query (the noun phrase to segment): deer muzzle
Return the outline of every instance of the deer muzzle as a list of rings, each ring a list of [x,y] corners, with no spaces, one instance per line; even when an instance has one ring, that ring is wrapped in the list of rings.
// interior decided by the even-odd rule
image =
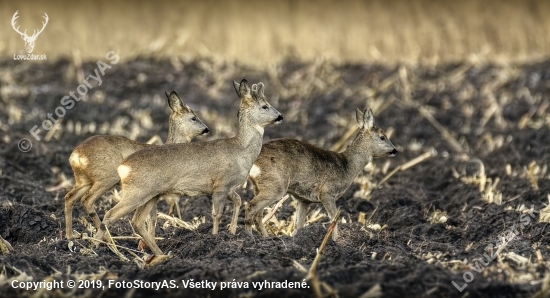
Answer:
[[[280,115],[274,120],[274,123],[278,123],[277,124],[282,122],[283,118],[284,118],[282,114],[278,114]]]

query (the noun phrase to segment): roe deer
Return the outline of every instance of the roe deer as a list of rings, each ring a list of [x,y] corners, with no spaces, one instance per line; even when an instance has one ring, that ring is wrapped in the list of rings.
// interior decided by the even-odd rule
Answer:
[[[212,213],[213,223],[212,233],[217,235],[224,206],[224,200],[229,199],[233,204],[233,214],[229,230],[232,234],[236,233],[237,220],[241,202],[240,196],[235,192],[236,188],[244,183],[255,159],[260,154],[265,126],[281,122],[284,117],[265,100],[263,83],[254,84],[251,88],[245,79],[239,83],[233,82],[234,86],[241,101],[238,113],[238,132],[234,138],[184,144],[170,144],[149,148],[136,152],[125,159],[118,168],[122,187],[122,199],[113,208],[106,212],[96,239],[102,239],[107,227],[123,216],[137,208],[136,215],[132,220],[138,232],[155,256],[161,256],[162,252],[145,226],[145,220],[150,209],[155,206],[157,196],[166,193],[174,193],[188,196],[211,195],[213,203]]]
[[[154,145],[137,142],[121,136],[97,135],[87,139],[75,148],[70,155],[69,161],[75,177],[75,186],[65,197],[65,209],[66,235],[67,239],[72,239],[72,212],[75,203],[80,199],[88,214],[92,219],[97,231],[100,226],[100,220],[93,205],[100,196],[115,185],[120,179],[117,172],[117,168],[124,158],[137,151]],[[169,129],[167,143],[189,143],[194,136],[208,133],[209,129],[188,106],[187,107],[176,93],[173,91],[169,94],[165,92],[171,111],[169,119]],[[178,197],[168,193],[165,198],[173,211],[173,205],[178,203]]]
[[[254,187],[254,197],[245,208],[245,230],[251,235],[253,222],[263,236],[268,236],[267,232],[262,222],[262,210],[283,197],[287,192],[297,198],[298,204],[295,216],[295,232],[303,226],[308,207],[312,203],[322,203],[331,219],[337,212],[336,201],[347,189],[351,184],[353,180],[373,158],[389,156],[395,156],[397,150],[379,127],[374,126],[374,119],[371,109],[366,110],[364,114],[357,109],[356,118],[360,128],[352,144],[343,152],[339,153],[322,149],[301,141],[292,139],[276,139],[265,143],[258,158],[254,163],[249,175]],[[338,239],[338,232],[336,228],[333,233],[333,240]]]

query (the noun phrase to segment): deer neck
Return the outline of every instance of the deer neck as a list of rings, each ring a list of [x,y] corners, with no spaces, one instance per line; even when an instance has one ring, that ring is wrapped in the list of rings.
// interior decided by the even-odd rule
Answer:
[[[257,151],[259,156],[259,152],[261,149],[263,138],[264,128],[257,124],[251,122],[247,118],[243,117],[244,118],[239,119],[239,126],[237,134],[234,138],[239,146],[248,150]]]
[[[183,143],[188,143],[191,141],[191,137],[190,137],[186,135],[182,132],[178,133],[175,133],[173,128],[171,127],[169,127],[168,138],[167,136],[166,144]]]
[[[187,143],[191,142],[191,138],[186,136],[181,136],[177,137],[171,136],[169,135],[167,139],[166,144],[183,143]]]
[[[359,134],[352,143],[342,154],[346,158],[348,162],[349,168],[349,172],[353,177],[357,176],[370,161],[372,161],[372,155],[370,151],[368,146],[366,146],[364,136]]]

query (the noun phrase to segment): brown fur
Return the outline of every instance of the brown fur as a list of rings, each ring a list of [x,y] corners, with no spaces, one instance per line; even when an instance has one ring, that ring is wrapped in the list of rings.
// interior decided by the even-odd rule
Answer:
[[[353,180],[373,158],[395,155],[397,151],[381,129],[373,125],[374,119],[370,110],[363,113],[357,110],[357,119],[360,129],[352,144],[344,152],[339,153],[319,148],[302,141],[291,139],[277,139],[265,143],[259,156],[255,161],[249,177],[253,181],[255,196],[247,206],[245,218],[246,230],[251,233],[252,223],[266,237],[267,233],[262,222],[262,210],[275,202],[287,193],[292,194],[298,201],[298,206],[295,217],[295,232],[303,226],[308,206],[312,203],[322,203],[331,218],[337,213],[336,201],[347,189],[351,184]],[[339,232],[335,228],[332,239],[337,239]]]
[[[120,180],[117,172],[117,168],[124,158],[137,151],[144,149],[153,145],[137,142],[121,136],[98,135],[89,138],[76,147],[71,154],[69,160],[75,179],[75,186],[65,197],[65,209],[66,235],[68,239],[72,238],[72,211],[75,203],[80,199],[88,214],[91,218],[96,228],[99,229],[100,220],[93,205],[98,198],[115,185]],[[169,120],[169,130],[167,142],[189,142],[195,136],[208,132],[208,128],[189,107],[184,104],[176,93],[172,92],[171,94],[165,93],[172,111]],[[172,206],[178,203],[178,196],[168,195],[164,197]]]
[[[213,226],[212,233],[217,235],[225,200],[230,200],[233,204],[233,214],[229,230],[235,235],[241,200],[235,189],[246,181],[247,175],[254,161],[260,153],[264,127],[282,120],[283,116],[264,99],[262,82],[252,86],[252,91],[245,79],[239,83],[233,82],[241,101],[239,112],[239,126],[237,134],[233,138],[185,144],[172,144],[144,149],[131,155],[122,162],[118,169],[121,180],[123,197],[119,203],[106,213],[100,231],[95,237],[100,240],[105,232],[105,228],[126,214],[137,209],[133,222],[138,232],[155,255],[162,255],[162,252],[145,226],[146,215],[155,203],[157,196],[166,193],[175,193],[189,196],[212,195],[213,206],[212,210]]]

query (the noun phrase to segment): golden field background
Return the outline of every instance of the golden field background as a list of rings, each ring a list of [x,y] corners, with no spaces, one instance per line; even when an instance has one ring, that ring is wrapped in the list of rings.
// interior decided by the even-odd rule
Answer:
[[[17,23],[28,32],[41,27],[42,16],[45,11],[50,17],[48,26],[37,39],[34,54],[46,54],[50,60],[76,55],[85,60],[101,58],[110,50],[116,50],[124,61],[139,56],[194,58],[200,56],[209,56],[248,64],[267,63],[294,56],[304,60],[312,60],[322,56],[342,62],[358,62],[371,61],[409,63],[437,63],[479,58],[491,61],[522,62],[548,58],[550,51],[550,1],[544,0],[452,1],[419,0],[415,1],[400,0],[362,1],[358,0],[286,1],[104,1],[78,2],[77,1],[0,1],[0,58],[13,59],[13,54],[25,54],[24,42],[11,26],[11,18],[17,9],[21,13]]]

